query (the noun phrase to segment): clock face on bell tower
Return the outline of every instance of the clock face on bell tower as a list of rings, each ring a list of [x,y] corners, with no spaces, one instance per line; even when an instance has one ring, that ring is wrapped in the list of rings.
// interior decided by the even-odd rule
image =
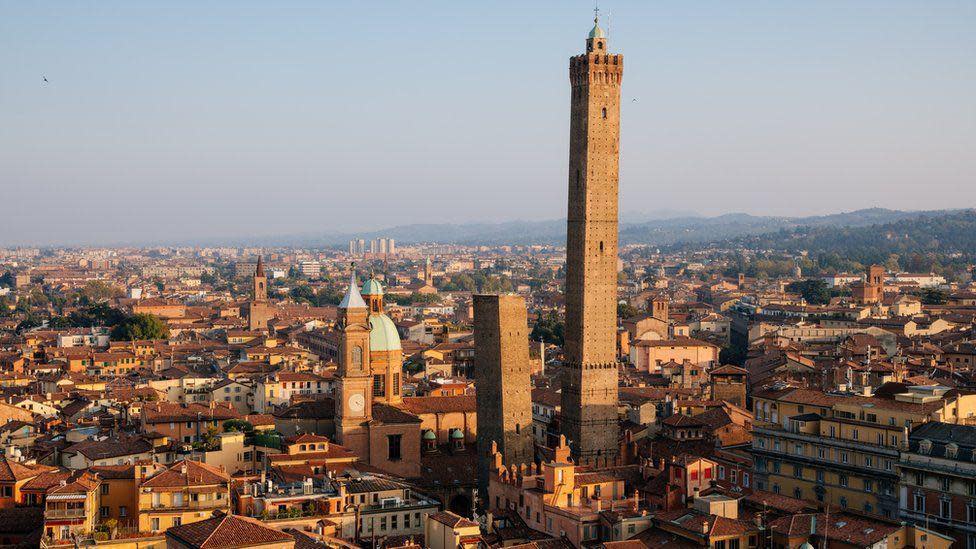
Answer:
[[[350,411],[356,414],[360,414],[364,410],[365,406],[365,398],[363,394],[359,393],[356,393],[349,396],[347,401],[348,407]]]

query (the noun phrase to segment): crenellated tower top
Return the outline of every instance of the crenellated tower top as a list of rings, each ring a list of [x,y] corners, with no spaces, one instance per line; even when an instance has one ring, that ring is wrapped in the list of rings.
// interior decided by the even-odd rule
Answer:
[[[597,84],[608,84],[614,86],[619,86],[622,80],[623,66],[623,55],[609,53],[607,36],[599,24],[599,14],[597,9],[593,27],[589,33],[586,42],[586,53],[571,58],[570,69],[570,79],[573,86]]]

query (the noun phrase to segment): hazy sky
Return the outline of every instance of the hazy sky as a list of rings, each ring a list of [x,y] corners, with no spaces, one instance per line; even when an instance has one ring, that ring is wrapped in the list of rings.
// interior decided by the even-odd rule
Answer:
[[[35,2],[0,0],[0,244],[117,241],[357,230],[414,222],[554,218],[565,215],[568,115],[567,58],[581,51],[592,20],[592,2],[236,2]],[[603,1],[600,8],[611,11],[610,48],[625,55],[621,157],[622,210],[690,209],[701,213],[815,214],[875,206],[910,209],[976,207],[976,1],[921,0]]]

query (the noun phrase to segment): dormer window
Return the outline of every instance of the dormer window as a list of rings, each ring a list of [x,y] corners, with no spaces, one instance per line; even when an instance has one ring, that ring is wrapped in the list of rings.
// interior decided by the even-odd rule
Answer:
[[[958,445],[955,443],[950,443],[946,445],[945,457],[951,459],[956,459],[958,452]]]
[[[924,454],[930,454],[932,447],[932,442],[927,439],[922,439],[919,444],[919,453]]]

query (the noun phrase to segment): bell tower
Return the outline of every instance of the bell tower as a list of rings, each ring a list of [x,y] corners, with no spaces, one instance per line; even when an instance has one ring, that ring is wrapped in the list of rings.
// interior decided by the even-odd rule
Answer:
[[[267,280],[264,269],[262,256],[259,256],[258,258],[252,283],[252,299],[255,301],[267,301]]]
[[[618,375],[615,338],[616,334],[618,209],[618,181],[620,94],[623,69],[623,55],[608,53],[608,38],[598,24],[598,12],[586,41],[586,53],[570,58],[571,108],[567,229],[565,360],[563,368],[562,396],[563,432],[578,463],[606,464],[615,462],[618,454]]]
[[[339,332],[338,383],[336,403],[336,429],[338,442],[357,455],[365,463],[369,463],[369,438],[368,423],[371,418],[371,408],[372,404],[371,389],[372,376],[369,359],[369,335],[368,308],[360,293],[354,270],[348,288],[338,308],[337,328]]]
[[[251,299],[247,306],[248,329],[253,331],[264,330],[268,330],[268,323],[271,318],[271,314],[267,296],[267,276],[266,278],[262,257],[258,255],[258,258],[252,282]]]

